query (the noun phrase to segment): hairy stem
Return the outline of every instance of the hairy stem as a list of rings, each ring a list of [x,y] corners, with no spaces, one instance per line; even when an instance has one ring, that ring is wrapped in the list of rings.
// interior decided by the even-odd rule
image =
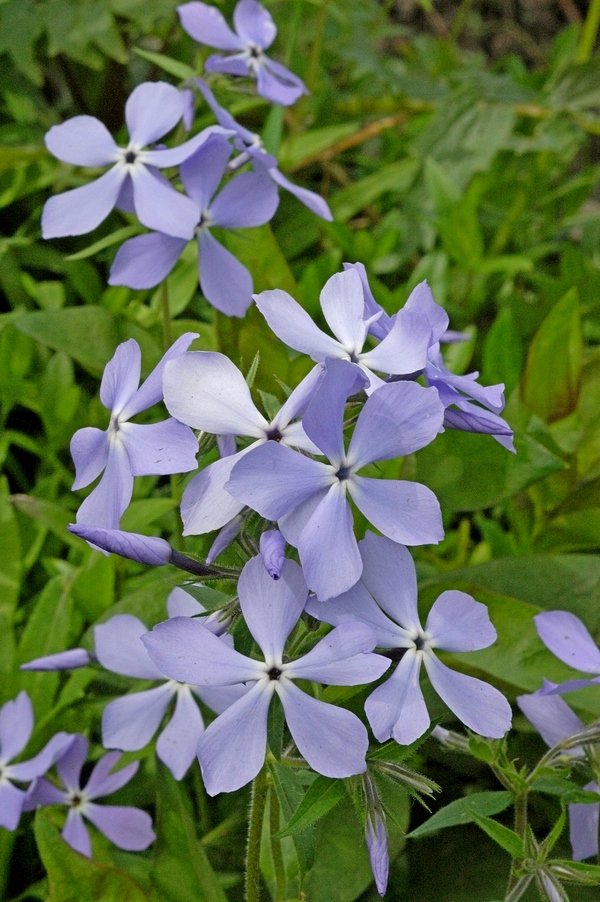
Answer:
[[[280,840],[274,838],[280,828],[280,808],[276,792],[272,785],[269,793],[270,821],[271,849],[272,854],[275,878],[275,902],[284,902],[287,898],[287,887],[285,869]]]
[[[266,764],[253,780],[251,792],[246,858],[245,883],[245,902],[260,902],[260,856],[262,829],[267,796],[267,781]]]

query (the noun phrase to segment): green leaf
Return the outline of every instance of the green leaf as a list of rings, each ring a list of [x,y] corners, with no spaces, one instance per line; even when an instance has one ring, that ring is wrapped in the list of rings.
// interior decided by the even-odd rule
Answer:
[[[280,764],[276,761],[269,761],[269,767],[283,816],[288,822],[305,797],[306,787],[315,778],[313,773]],[[310,827],[291,836],[297,855],[301,879],[313,865],[315,853],[315,846],[314,829]]]
[[[302,801],[288,822],[284,830],[279,832],[278,837],[290,836],[314,824],[328,813],[342,798],[346,792],[344,781],[319,775],[312,783]]]
[[[121,529],[127,531],[140,533],[144,533],[148,527],[158,519],[177,507],[177,502],[170,498],[150,498],[132,502],[123,515],[121,523]]]
[[[362,123],[358,121],[332,125],[307,131],[300,135],[289,138],[282,144],[279,156],[280,165],[283,170],[299,168],[309,159],[327,150],[339,141],[356,133],[361,129]]]
[[[502,308],[498,314],[484,341],[483,354],[482,383],[489,384],[504,383],[506,395],[510,394],[517,384],[520,378],[523,361],[523,352],[521,340],[514,323],[512,310],[508,306]]]
[[[83,260],[113,245],[124,241],[129,238],[139,234],[141,230],[139,225],[130,225],[117,230],[88,246],[80,251],[65,257],[65,261],[72,262]]]
[[[155,827],[157,836],[154,846],[154,855],[151,877],[154,899],[158,902],[227,902],[227,898],[209,861],[206,852],[196,836],[192,815],[179,784],[164,765],[159,764],[157,768],[157,814]]]
[[[133,47],[133,52],[138,56],[152,63],[156,66],[174,76],[184,81],[196,77],[198,73],[188,65],[165,55],[143,49],[139,47]]]
[[[507,791],[473,793],[465,798],[454,801],[437,812],[423,824],[407,835],[414,839],[422,837],[441,829],[473,822],[475,818],[474,815],[486,817],[500,813],[513,803],[513,795]]]
[[[17,320],[15,326],[26,334],[52,349],[62,351],[71,357],[90,373],[96,376],[100,375],[114,352],[119,340],[113,317],[106,309],[94,306],[88,307],[71,307],[59,310],[50,310],[28,313]]]
[[[524,849],[522,839],[512,830],[488,817],[481,815],[474,811],[471,811],[473,821],[492,839],[505,850],[514,858],[519,860],[524,857]]]
[[[82,540],[68,531],[67,526],[74,521],[74,515],[59,505],[30,495],[19,494],[11,496],[11,501],[17,511],[36,521],[56,535],[62,541],[68,545],[79,550],[83,547]]]
[[[124,872],[93,861],[75,851],[64,841],[43,810],[38,810],[35,817],[35,836],[40,856],[48,874],[49,890],[48,902],[126,902],[148,902],[148,897],[134,880]]]
[[[551,871],[562,880],[579,883],[585,885],[598,885],[600,882],[600,866],[567,860],[553,859],[548,865]]]
[[[562,419],[574,411],[579,394],[583,359],[583,346],[577,290],[573,288],[554,306],[535,335],[529,350],[522,386],[522,398],[527,407],[547,422]]]
[[[18,599],[21,579],[21,544],[19,530],[11,501],[7,479],[3,475],[0,479],[0,611],[11,618]]]
[[[550,775],[537,778],[531,786],[533,790],[547,794],[558,796],[564,804],[582,803],[585,804],[596,804],[600,803],[600,797],[599,793],[584,790],[575,783],[569,780],[556,775]]]
[[[406,194],[413,183],[418,171],[418,163],[413,160],[402,160],[383,167],[376,172],[361,179],[353,184],[338,191],[331,200],[331,207],[337,221],[345,222],[386,193],[391,192],[400,195]]]

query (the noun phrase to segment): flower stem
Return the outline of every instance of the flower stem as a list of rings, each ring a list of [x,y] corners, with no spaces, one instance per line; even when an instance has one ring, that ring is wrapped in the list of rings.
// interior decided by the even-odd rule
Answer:
[[[275,878],[275,902],[284,902],[287,898],[287,887],[285,869],[281,845],[281,840],[273,838],[280,828],[280,808],[276,792],[273,786],[271,786],[269,796],[271,849],[273,861]]]
[[[576,55],[576,62],[581,63],[587,62],[592,54],[598,31],[600,24],[600,0],[591,0],[581,34]]]
[[[260,854],[263,822],[267,796],[267,781],[266,764],[254,779],[252,784],[249,814],[249,820],[246,859],[245,886],[245,902],[260,902]]]

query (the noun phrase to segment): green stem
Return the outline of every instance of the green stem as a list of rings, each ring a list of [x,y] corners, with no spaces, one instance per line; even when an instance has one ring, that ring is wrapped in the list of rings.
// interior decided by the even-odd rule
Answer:
[[[212,826],[212,821],[211,814],[208,802],[208,798],[201,775],[199,767],[192,767],[194,793],[195,795],[200,826],[203,837],[210,833]]]
[[[5,898],[5,892],[10,874],[12,854],[16,836],[15,832],[10,832],[3,830],[0,833],[0,899]]]
[[[267,777],[266,766],[265,764],[253,781],[251,792],[246,859],[245,886],[245,902],[260,902],[260,855],[262,831],[267,795]]]
[[[285,869],[280,840],[274,838],[280,828],[280,808],[276,792],[271,785],[269,796],[271,848],[274,868],[275,880],[275,902],[284,902],[287,898],[287,887]]]
[[[515,796],[514,805],[515,809],[514,822],[515,831],[524,843],[526,834],[527,818],[528,791],[526,790]],[[511,893],[515,891],[522,878],[516,874],[517,867],[519,860],[514,858],[511,863],[511,869],[506,898],[512,898]],[[519,896],[514,897],[519,899]]]
[[[169,300],[169,292],[166,278],[161,285],[161,300],[162,316],[163,342],[165,351],[168,350],[172,343],[172,337],[171,318]]]
[[[587,62],[592,54],[600,24],[600,0],[591,0],[581,34],[575,59],[577,63],[583,63]]]

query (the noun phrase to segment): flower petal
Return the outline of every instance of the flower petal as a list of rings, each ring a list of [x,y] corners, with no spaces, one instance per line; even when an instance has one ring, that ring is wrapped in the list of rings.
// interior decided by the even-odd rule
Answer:
[[[221,135],[215,135],[208,138],[193,155],[187,158],[180,167],[181,178],[187,193],[204,213],[209,206],[210,202],[217,190],[225,171],[226,166],[233,149],[230,143]]]
[[[361,371],[349,361],[332,358],[327,358],[325,373],[313,398],[309,405],[302,422],[304,430],[309,437],[329,459],[334,467],[339,468],[344,461],[345,455],[343,436],[343,426],[346,401],[349,395],[363,387],[366,381]]]
[[[46,779],[42,777],[35,779],[28,788],[23,806],[23,811],[32,811],[39,807],[61,804],[69,804],[69,798],[68,794],[51,783]],[[0,787],[0,799],[2,790]],[[0,804],[0,812],[3,808]]]
[[[444,534],[440,506],[437,498],[430,489],[418,483],[403,481],[376,479],[356,476],[348,482],[348,489],[356,505],[369,521],[386,536],[399,543],[410,545],[435,544],[442,540]]]
[[[582,621],[575,615],[566,611],[549,611],[536,615],[534,619],[539,636],[550,651],[562,661],[575,669],[590,673],[600,673],[600,650],[596,645]]]
[[[93,660],[88,651],[82,648],[77,648],[53,654],[34,659],[21,665],[19,669],[25,671],[60,671],[80,668],[89,665]]]
[[[411,647],[414,643],[409,634],[386,616],[363,584],[364,570],[362,579],[348,591],[337,597],[326,602],[322,602],[311,596],[305,608],[306,612],[319,620],[336,626],[347,623],[364,623],[374,632],[377,648],[388,648]]]
[[[522,712],[538,731],[548,746],[552,748],[564,739],[584,729],[584,724],[577,716],[563,699],[556,695],[542,695],[538,692],[517,697],[517,703]]]
[[[140,222],[148,228],[182,239],[191,240],[200,215],[199,207],[189,198],[171,187],[167,187],[144,165],[131,167],[135,210]]]
[[[244,46],[243,40],[230,29],[221,13],[214,7],[195,0],[178,7],[177,9],[183,29],[193,38],[200,43],[222,50],[241,50]]]
[[[195,759],[199,740],[204,730],[204,725],[201,713],[188,687],[183,685],[177,694],[177,700],[174,715],[158,738],[156,748],[157,755],[168,767],[176,780],[181,780],[185,775]]]
[[[186,332],[177,339],[166,352],[140,387],[130,399],[122,412],[122,416],[127,419],[163,400],[163,375],[167,363],[184,355],[191,343],[200,336],[196,332]]]
[[[510,728],[512,717],[510,705],[504,696],[494,687],[485,682],[453,670],[444,665],[433,653],[424,654],[424,663],[430,680],[434,688],[453,713],[470,729],[481,735],[501,739]]]
[[[165,82],[145,82],[137,86],[128,98],[125,108],[125,117],[130,137],[130,143],[138,149],[154,143],[173,128],[179,122],[183,115],[183,102],[180,92],[173,86]]]
[[[214,225],[223,228],[235,229],[261,226],[270,221],[277,210],[279,198],[276,186],[266,173],[259,171],[241,173],[226,184],[215,198],[210,208]]]
[[[287,68],[268,57],[264,56],[257,68],[256,74],[257,82],[257,91],[259,95],[264,97],[272,102],[287,106],[294,104],[300,96],[309,93],[304,83]]]
[[[94,427],[85,427],[76,431],[71,440],[70,451],[75,465],[76,477],[71,490],[75,490],[85,487],[97,478],[106,466],[108,455],[109,444],[106,432]]]
[[[272,580],[278,580],[281,578],[282,570],[285,560],[286,542],[280,531],[275,529],[262,532],[259,541],[259,549],[263,565]]]
[[[139,345],[135,339],[130,339],[118,346],[113,356],[104,369],[100,389],[100,399],[102,403],[114,416],[118,416],[127,402],[137,389],[139,385],[141,370],[141,351]]]
[[[423,370],[427,363],[431,332],[430,324],[425,316],[407,311],[403,307],[395,317],[393,325],[387,336],[372,350],[361,356],[361,362],[373,369],[380,372],[392,374],[409,374]]]
[[[80,506],[76,517],[77,523],[109,529],[118,529],[120,525],[120,519],[123,513],[128,506],[133,492],[133,477],[128,456],[123,444],[118,440],[109,443],[109,448],[106,467],[102,478],[96,487]]]
[[[362,285],[359,276],[353,269],[337,273],[330,277],[321,291],[320,302],[325,319],[334,335],[344,346],[348,351],[357,354],[361,351],[366,335],[366,328],[363,316],[364,306],[364,299]]]
[[[10,761],[21,753],[27,744],[32,733],[34,724],[32,703],[27,692],[21,691],[16,698],[5,703],[0,710],[0,762],[4,764]]]
[[[275,167],[268,170],[270,178],[283,188],[295,196],[298,200],[319,217],[326,221],[333,222],[333,215],[325,199],[315,192],[290,182],[280,171]]]
[[[169,594],[167,601],[167,610],[169,618],[181,616],[187,616],[191,617],[205,612],[205,608],[190,594],[181,587],[175,587]]]
[[[198,237],[200,280],[200,285],[202,292],[211,305],[223,313],[230,316],[243,317],[252,300],[253,282],[250,272],[238,259],[212,236],[209,231],[202,231]]]
[[[71,743],[57,762],[57,770],[60,778],[67,790],[75,792],[80,791],[81,772],[87,757],[89,746],[88,740],[82,734],[76,734]]]
[[[427,389],[413,382],[396,382],[383,385],[368,398],[359,416],[348,451],[348,461],[357,468],[372,462],[402,457],[424,447],[435,439],[442,426],[444,409],[436,389]]]
[[[139,767],[139,761],[135,761],[115,772],[111,772],[121,759],[122,755],[120,751],[111,751],[100,758],[95,765],[85,787],[85,793],[88,798],[93,799],[109,795],[121,788],[132,779]]]
[[[235,28],[241,39],[247,44],[253,44],[260,48],[266,49],[271,45],[277,33],[277,29],[269,12],[255,0],[240,0],[235,7],[233,18]]]
[[[419,682],[419,677],[422,655],[413,649],[407,650],[389,679],[375,690],[368,698],[365,704],[365,711],[375,737],[382,742],[392,737],[401,745],[409,745],[421,736],[429,726],[430,719]]]
[[[253,75],[249,65],[248,59],[245,53],[239,53],[234,55],[223,57],[217,54],[210,56],[205,62],[205,72],[215,72],[229,74],[243,77]]]
[[[352,513],[343,483],[336,481],[314,512],[301,534],[298,546],[299,553],[308,586],[313,590],[322,601],[335,597],[351,588],[360,578],[362,570],[362,562],[354,534]]]
[[[379,678],[389,667],[391,659],[371,653],[375,646],[376,636],[365,623],[347,622],[338,626],[325,637],[309,652],[297,660],[283,665],[283,672],[292,679],[304,679],[328,684],[349,686],[369,683]]]
[[[276,427],[283,431],[295,418],[303,415],[315,394],[325,373],[325,368],[319,364],[312,368],[291,393],[273,419],[271,426]]]
[[[72,807],[68,811],[67,819],[61,834],[64,840],[76,851],[89,858],[91,858],[92,853],[89,835],[80,812],[76,809]]]
[[[164,674],[152,663],[141,639],[149,630],[142,621],[130,614],[117,614],[104,623],[94,627],[95,652],[99,661],[106,669],[121,675],[153,680],[164,679]]]
[[[157,232],[137,236],[126,241],[119,249],[110,270],[109,285],[117,286],[123,285],[136,289],[145,289],[154,287],[164,280],[176,264],[187,243],[186,239],[177,238]]]
[[[200,739],[198,746],[198,756],[207,793],[212,796],[221,792],[231,792],[245,785],[253,779],[262,767],[265,758],[267,735],[267,716],[275,681],[260,680],[243,696],[210,724]]]
[[[439,648],[451,652],[465,652],[486,648],[496,640],[497,632],[490,620],[487,607],[461,591],[451,590],[442,593],[435,602],[431,609],[427,619],[425,630]]]
[[[47,133],[44,140],[47,148],[54,156],[63,161],[75,165],[90,167],[96,167],[108,165],[115,162],[115,157],[118,152],[118,148],[114,140],[102,122],[94,117],[86,115],[80,115],[72,118],[61,124],[53,126]]]
[[[428,320],[431,330],[431,335],[430,344],[434,344],[440,340],[448,328],[449,322],[449,318],[444,308],[435,302],[430,287],[425,279],[417,285],[412,291],[402,309],[410,312],[424,315]]]
[[[10,831],[14,831],[17,828],[24,805],[26,797],[26,792],[17,788],[7,780],[0,783],[0,826]]]
[[[573,861],[580,861],[598,854],[599,842],[598,843],[600,814],[600,804],[577,804],[568,805],[569,817],[569,828],[573,857]],[[599,792],[599,786],[592,780],[582,788],[586,791]]]
[[[243,504],[225,490],[224,486],[228,483],[232,469],[249,449],[245,449],[237,454],[216,461],[196,474],[188,484],[183,494],[181,505],[181,514],[184,526],[183,535],[194,535],[203,534],[221,528],[231,521],[242,510]]]
[[[25,781],[34,779],[42,775],[69,750],[74,740],[74,734],[60,732],[54,735],[35,757],[26,761],[8,766],[10,778]]]
[[[366,829],[366,839],[370,862],[378,893],[383,897],[387,888],[389,868],[389,858],[387,834],[385,823],[381,815],[377,813],[374,825],[371,818],[367,816]]]
[[[197,468],[198,441],[192,430],[172,417],[162,422],[147,424],[124,423],[120,428],[121,439],[127,451],[131,467],[131,471],[134,476],[153,475],[162,475],[188,472]]]
[[[101,806],[92,803],[86,806],[86,816],[96,827],[103,834],[118,847],[130,851],[140,851],[146,849],[155,839],[151,817],[145,812],[137,808],[126,806]]]
[[[390,618],[406,630],[419,633],[421,629],[417,604],[418,595],[415,565],[411,555],[405,547],[386,538],[367,531],[364,538],[359,544],[363,565],[363,570],[361,580],[382,609]]]
[[[281,578],[277,581],[272,580],[265,568],[260,554],[247,562],[243,569],[238,582],[238,591],[240,604],[248,629],[262,650],[269,667],[274,659],[280,659],[286,640],[299,619],[306,602],[308,591],[302,571],[298,564],[290,560],[285,561],[282,569]]]
[[[329,491],[329,487],[318,491],[296,507],[283,517],[278,518],[278,526],[282,534],[288,543],[297,548],[301,534],[309,520],[321,502]]]
[[[102,717],[102,741],[105,748],[129,751],[138,751],[148,744],[159,727],[168,706],[176,690],[174,684],[168,682],[158,687],[144,691],[125,695],[112,701],[105,707]]]
[[[305,310],[286,292],[279,289],[262,292],[254,297],[257,307],[263,315],[272,331],[288,346],[308,355],[316,362],[322,362],[328,357],[341,357],[346,356],[345,350],[339,342],[327,335],[318,328]]]
[[[42,234],[45,239],[81,235],[93,230],[104,220],[115,206],[122,184],[127,174],[127,168],[118,164],[110,169],[99,178],[88,184],[49,198],[44,207],[42,214]]]
[[[283,706],[288,726],[299,751],[314,770],[326,776],[337,778],[343,778],[366,771],[365,755],[368,749],[368,735],[365,727],[357,717],[349,711],[313,698],[301,690],[288,680],[275,684]]]
[[[116,553],[123,557],[152,566],[163,566],[170,562],[173,550],[166,541],[157,537],[150,537],[139,534],[113,529],[104,529],[82,525],[70,524],[68,528],[70,532],[83,538],[90,543],[110,553]],[[77,663],[72,666],[85,666],[85,663]]]

